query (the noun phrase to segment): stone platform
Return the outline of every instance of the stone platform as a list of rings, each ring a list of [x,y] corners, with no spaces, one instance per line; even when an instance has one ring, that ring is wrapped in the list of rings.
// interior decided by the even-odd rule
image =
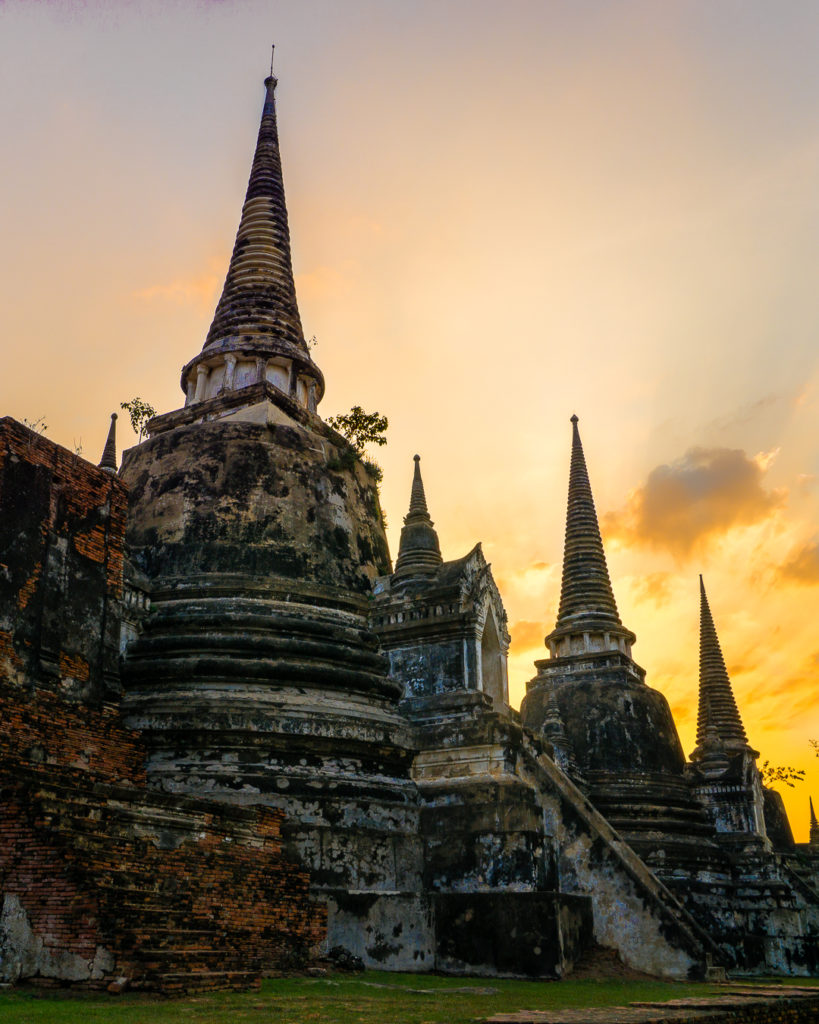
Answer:
[[[703,1021],[709,1024],[776,1024],[806,1024],[819,1021],[819,987],[774,986],[730,986],[720,995],[685,998],[663,1002],[636,1002],[623,1006],[537,1011],[521,1011],[491,1016],[483,1024],[673,1024],[683,1024]]]

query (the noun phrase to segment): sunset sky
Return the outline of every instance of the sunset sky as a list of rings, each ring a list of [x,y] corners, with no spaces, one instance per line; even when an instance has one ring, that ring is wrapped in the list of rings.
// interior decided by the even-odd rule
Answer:
[[[232,250],[275,40],[279,123],[300,313],[327,382],[324,417],[358,404],[389,415],[389,445],[377,452],[394,555],[417,450],[445,559],[459,557],[481,540],[509,613],[511,703],[518,706],[557,611],[572,415],[577,412],[621,618],[639,637],[633,654],[671,704],[687,755],[694,746],[698,660],[698,573],[702,573],[749,741],[769,760],[807,769],[807,783],[783,791],[798,839],[807,840],[807,795],[819,796],[819,765],[807,741],[819,736],[819,233],[819,5],[811,0],[646,0],[506,0],[281,0],[46,2],[0,0],[0,300],[3,334],[0,414],[48,422],[47,436],[99,461],[110,412],[137,394],[165,412],[183,404],[178,371],[202,346]],[[121,417],[121,446],[135,440]]]

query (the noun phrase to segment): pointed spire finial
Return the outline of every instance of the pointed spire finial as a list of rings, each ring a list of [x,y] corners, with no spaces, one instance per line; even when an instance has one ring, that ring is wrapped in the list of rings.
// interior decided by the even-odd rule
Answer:
[[[422,515],[429,518],[424,489],[420,468],[420,456],[416,454],[414,457],[414,470],[411,491],[410,503],[408,515],[405,520],[414,515]]]
[[[98,464],[98,467],[108,472],[117,473],[116,427],[117,413],[112,413],[107,437],[101,460]]]
[[[724,746],[729,749],[744,749],[748,747],[747,738],[736,704],[706,594],[702,574],[699,575],[700,598],[700,646],[699,701],[697,731],[697,743],[698,751],[710,738],[713,729]]]
[[[811,797],[809,797],[810,817],[810,826],[809,841],[810,845],[819,846],[819,822],[816,817]]]
[[[420,457],[417,453],[414,457],[414,468],[410,499],[409,510],[405,517],[399,543],[399,550],[395,566],[395,575],[401,577],[427,576],[433,574],[442,563],[442,559],[438,537],[428,511],[420,468]]]
[[[278,81],[273,72],[275,44],[271,44],[271,52],[270,71],[268,77],[265,78],[264,83],[268,90],[274,89],[278,83]]]
[[[625,635],[613,595],[594,502],[578,427],[578,416],[574,413],[571,418],[572,428],[572,441],[561,595],[555,631],[550,636],[569,633],[592,622],[601,629],[615,628],[619,635]]]

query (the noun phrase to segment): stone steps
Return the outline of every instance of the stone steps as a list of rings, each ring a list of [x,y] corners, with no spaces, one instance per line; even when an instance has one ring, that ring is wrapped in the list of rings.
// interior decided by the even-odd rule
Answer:
[[[270,955],[270,941],[262,938],[261,929],[248,928],[227,897],[237,873],[243,878],[248,854],[241,844],[246,832],[259,847],[259,836],[241,820],[228,845],[219,841],[224,831],[210,829],[210,822],[197,808],[176,810],[148,791],[132,793],[129,807],[113,797],[115,788],[94,783],[65,785],[56,780],[37,778],[29,790],[30,804],[35,810],[32,826],[45,834],[60,854],[78,885],[92,893],[99,917],[116,940],[114,952],[132,987],[171,995],[224,989],[247,990],[260,985],[262,957]],[[169,832],[172,839],[197,839],[204,832],[216,843],[207,852],[208,871],[158,871],[158,837]],[[261,881],[255,878],[234,902],[252,906]],[[167,856],[189,856],[174,844]],[[191,844],[190,854],[197,856],[195,844]]]
[[[255,971],[204,971],[168,972],[158,975],[155,980],[156,988],[165,995],[181,995],[220,990],[232,990],[237,991],[260,990],[261,980],[259,973]]]

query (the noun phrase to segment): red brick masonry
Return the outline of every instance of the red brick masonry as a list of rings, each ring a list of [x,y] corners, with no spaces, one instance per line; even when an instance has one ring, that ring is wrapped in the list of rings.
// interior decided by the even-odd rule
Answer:
[[[300,965],[326,934],[326,910],[309,897],[309,875],[282,855],[282,812],[260,807],[237,807],[145,789],[144,748],[139,734],[122,726],[117,710],[119,606],[121,596],[126,490],[116,479],[11,420],[0,420],[0,889],[3,899],[0,970],[4,979],[46,978],[101,987],[128,985],[174,992],[258,985],[262,973]]]

